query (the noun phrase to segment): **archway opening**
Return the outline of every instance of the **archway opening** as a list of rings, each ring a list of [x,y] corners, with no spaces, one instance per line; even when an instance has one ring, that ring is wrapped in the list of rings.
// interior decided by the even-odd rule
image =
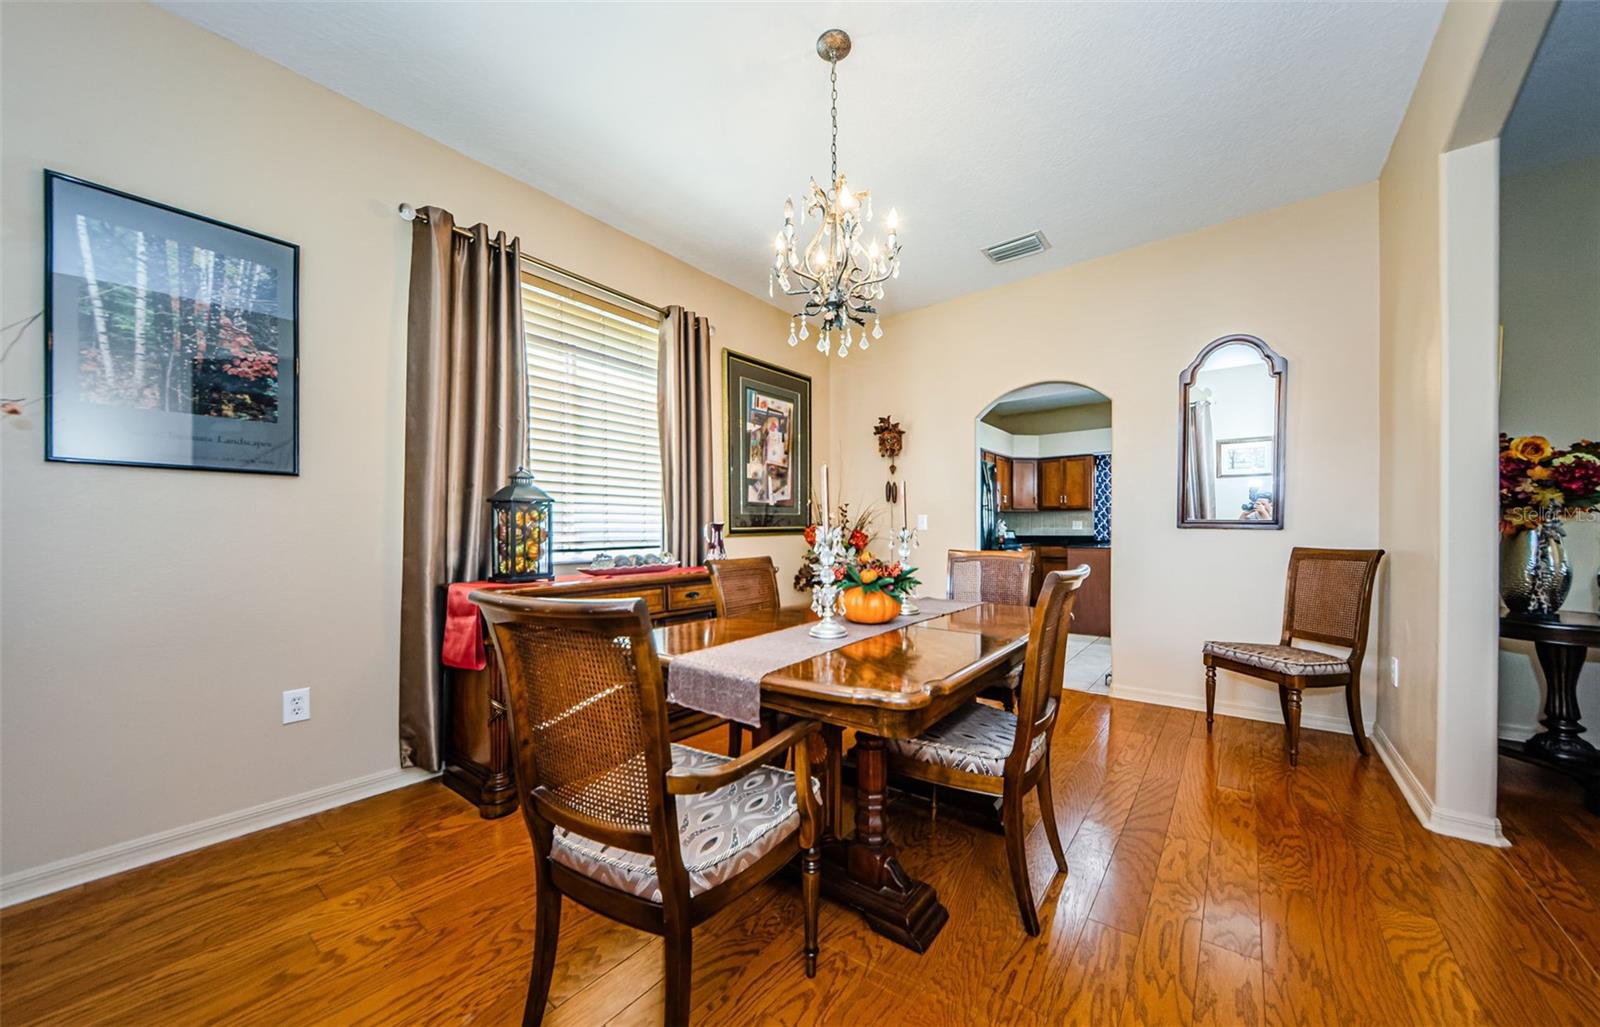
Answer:
[[[1032,599],[1047,573],[1087,564],[1092,572],[1078,595],[1063,680],[1064,687],[1087,691],[1108,691],[1112,667],[1111,580],[1112,542],[1112,405],[1109,397],[1089,386],[1070,381],[1040,382],[1008,391],[987,405],[976,420],[977,497],[977,549],[1030,552],[1034,563]]]

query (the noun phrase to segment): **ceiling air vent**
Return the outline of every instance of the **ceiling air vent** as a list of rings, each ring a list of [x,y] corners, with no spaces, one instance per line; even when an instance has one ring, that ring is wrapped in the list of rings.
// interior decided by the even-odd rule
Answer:
[[[1041,231],[1036,231],[1027,235],[992,245],[983,249],[984,254],[993,264],[1002,264],[1041,252],[1049,248],[1050,244]]]

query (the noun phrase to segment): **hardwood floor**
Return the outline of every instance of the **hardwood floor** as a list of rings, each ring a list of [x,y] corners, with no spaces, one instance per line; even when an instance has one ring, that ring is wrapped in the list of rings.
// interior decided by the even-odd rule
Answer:
[[[695,932],[695,998],[698,1023],[1069,1024],[1594,1024],[1600,1017],[1600,818],[1584,813],[1575,792],[1522,765],[1502,761],[1505,823],[1517,846],[1500,851],[1429,834],[1417,823],[1376,757],[1360,761],[1346,737],[1306,731],[1299,769],[1287,766],[1278,727],[1221,717],[1209,738],[1200,714],[1066,691],[1053,754],[1055,792],[1071,873],[1045,886],[1053,864],[1030,798],[1029,850],[1044,931],[1036,940],[1021,933],[999,836],[914,799],[897,797],[890,815],[906,866],[937,886],[951,922],[923,957],[878,938],[852,913],[824,906],[818,976],[803,977],[798,885],[782,880],[743,898]],[[529,846],[520,817],[484,822],[443,786],[428,782],[6,910],[0,917],[0,1020],[7,1024],[505,1024],[519,1018],[533,935]],[[548,1024],[651,1024],[660,1022],[661,942],[567,904]]]

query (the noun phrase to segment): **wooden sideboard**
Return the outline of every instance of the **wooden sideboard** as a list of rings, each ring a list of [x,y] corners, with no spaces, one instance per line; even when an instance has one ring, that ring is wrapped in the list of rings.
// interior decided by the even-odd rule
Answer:
[[[443,783],[475,805],[484,819],[505,816],[518,808],[510,760],[510,740],[492,651],[488,666],[480,671],[448,669],[446,677],[446,720]],[[601,578],[577,575],[505,590],[507,594],[557,598],[643,598],[653,620],[657,624],[712,617],[716,612],[709,572],[697,569]],[[673,710],[671,725],[674,738],[696,733],[715,723],[715,718],[687,710]]]

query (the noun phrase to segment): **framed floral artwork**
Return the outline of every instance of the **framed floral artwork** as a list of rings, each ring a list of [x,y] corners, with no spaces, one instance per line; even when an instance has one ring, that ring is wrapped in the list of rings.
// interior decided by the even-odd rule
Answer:
[[[47,460],[294,475],[298,473],[298,246],[271,237],[48,170],[45,174],[46,245],[45,362],[46,456]]]

